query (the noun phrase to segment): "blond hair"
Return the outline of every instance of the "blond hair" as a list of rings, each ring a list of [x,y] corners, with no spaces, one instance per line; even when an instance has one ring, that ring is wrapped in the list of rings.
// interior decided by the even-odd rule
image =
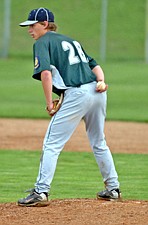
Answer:
[[[55,23],[51,22],[49,22],[48,25],[47,29],[48,29],[52,31],[56,31],[57,29],[57,25]]]
[[[58,30],[57,29],[57,25],[53,22],[48,22],[47,30],[54,31]],[[44,25],[44,22],[38,22],[43,25]]]

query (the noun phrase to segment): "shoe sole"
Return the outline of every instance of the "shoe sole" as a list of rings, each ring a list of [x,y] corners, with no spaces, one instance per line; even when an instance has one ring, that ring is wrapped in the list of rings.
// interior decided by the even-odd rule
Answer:
[[[110,201],[115,202],[121,202],[123,200],[121,198],[115,199],[109,198],[105,198],[97,197],[98,200]]]
[[[37,202],[29,204],[30,203],[26,204],[17,203],[18,206],[27,207],[41,207],[48,206],[50,204],[48,200],[48,203],[47,201],[45,202],[41,201],[43,202]]]
[[[121,202],[122,200],[122,198],[121,197],[117,198],[109,198],[101,197],[97,196],[97,199],[100,200],[110,201],[115,202]]]

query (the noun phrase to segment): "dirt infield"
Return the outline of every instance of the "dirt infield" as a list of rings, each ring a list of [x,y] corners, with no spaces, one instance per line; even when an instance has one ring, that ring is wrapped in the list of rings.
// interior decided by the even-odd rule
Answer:
[[[105,201],[100,201],[92,199],[72,199],[68,200],[52,200],[49,206],[45,207],[20,207],[15,204],[0,204],[0,224],[3,225],[48,225],[146,225],[148,217],[148,202],[133,201],[115,202],[114,203]]]
[[[8,149],[29,150],[33,150],[42,149],[42,144],[45,133],[48,126],[49,120],[40,120],[4,119],[0,119],[0,149]],[[143,153],[148,154],[148,124],[146,123],[119,122],[114,122],[110,121],[105,124],[105,131],[107,142],[110,148],[113,153]],[[85,128],[83,121],[82,121],[66,145],[63,151],[91,151],[89,143],[86,135]]]
[[[132,201],[112,202],[102,201],[94,199],[66,199],[64,200],[51,200],[49,205],[46,207],[20,207],[15,204],[17,203],[10,203],[0,204],[0,225],[31,225],[75,225],[101,225],[105,224],[112,225],[143,225],[147,224],[148,218],[148,201]],[[0,119],[0,149],[36,150],[41,150],[44,135],[48,125],[48,121],[44,120]],[[135,153],[148,154],[148,124],[120,122],[106,122],[105,130],[107,142],[110,148],[113,153]],[[82,121],[73,135],[65,147],[63,151],[91,151],[85,132],[84,122]]]

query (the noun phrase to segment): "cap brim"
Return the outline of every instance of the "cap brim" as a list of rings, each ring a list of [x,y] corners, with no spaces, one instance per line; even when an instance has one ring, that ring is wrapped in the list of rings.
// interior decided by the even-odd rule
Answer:
[[[23,27],[27,26],[32,25],[38,22],[39,21],[34,21],[28,20],[26,21],[19,24],[19,25]]]

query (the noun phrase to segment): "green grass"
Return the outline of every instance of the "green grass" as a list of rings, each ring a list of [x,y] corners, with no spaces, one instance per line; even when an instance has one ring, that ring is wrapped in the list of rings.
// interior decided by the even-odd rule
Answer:
[[[32,49],[33,41],[29,36],[27,32],[27,28],[21,28],[17,25],[26,19],[30,10],[41,6],[49,8],[55,13],[55,20],[58,27],[58,32],[65,34],[74,38],[80,42],[89,54],[93,57],[100,63],[100,28],[101,0],[80,0],[73,1],[65,0],[63,5],[63,1],[57,1],[37,0],[35,1],[25,0],[25,5],[16,0],[11,1],[11,2],[11,34],[8,59],[0,59],[1,76],[0,87],[0,117],[21,118],[48,118],[45,108],[45,100],[40,82],[31,79],[33,69],[32,56]],[[148,106],[147,102],[148,90],[147,85],[148,81],[147,70],[147,66],[144,62],[145,16],[145,6],[146,0],[142,1],[138,0],[132,1],[126,0],[122,1],[116,0],[109,1],[108,10],[107,49],[107,61],[101,65],[105,71],[106,81],[109,84],[108,97],[107,120],[118,120],[148,122]],[[92,154],[88,153],[73,153],[63,152],[60,157],[54,181],[52,185],[51,198],[94,198],[97,191],[103,189],[103,183]],[[0,202],[6,202],[15,201],[22,196],[24,190],[32,186],[37,175],[40,152],[10,151],[0,150],[1,163],[0,172]],[[119,175],[123,197],[126,199],[148,199],[147,189],[148,185],[147,178],[147,159],[148,155],[142,155],[114,154],[115,161]],[[4,12],[3,8],[4,0],[1,0],[0,5],[2,11],[0,15],[1,23],[3,28],[4,17]],[[3,33],[3,29],[0,29],[0,54],[3,44],[2,39]]]
[[[148,122],[148,115],[147,117],[148,107],[147,101],[148,91],[147,85],[148,81],[147,70],[147,65],[140,62],[136,64],[132,63],[110,63],[102,64],[106,77],[106,82],[109,84],[108,97],[107,120],[120,120],[131,121]],[[13,58],[9,59],[0,61],[1,72],[0,93],[0,100],[1,104],[0,111],[0,117],[30,118],[48,118],[48,116],[44,109],[45,109],[45,101],[43,92],[41,82],[35,80],[31,78],[32,73],[33,69],[32,60],[25,58],[26,59],[20,58],[18,59]]]
[[[26,56],[31,55],[32,45],[33,42],[27,33],[27,28],[21,28],[17,25],[26,19],[30,10],[40,7],[46,7],[51,9],[55,15],[55,21],[59,28],[59,32],[73,37],[81,42],[90,54],[99,60],[100,58],[99,54],[100,44],[100,34],[101,0],[80,0],[71,1],[69,0],[64,0],[64,8],[62,1],[51,0],[50,2],[46,0],[37,0],[35,1],[25,0],[24,4],[20,4],[19,0],[13,0],[11,3],[11,27],[10,50],[10,56],[16,56],[21,55]],[[144,50],[145,28],[145,10],[146,0],[141,1],[139,0],[132,1],[126,0],[122,1],[116,0],[108,1],[107,47],[107,59],[110,60],[144,60]],[[0,1],[0,7],[2,12],[0,16],[1,22],[3,25],[4,19],[4,9],[3,11],[4,0]],[[0,31],[0,48],[2,45],[2,40],[3,28]]]
[[[49,118],[44,109],[45,107],[45,100],[40,82],[30,79],[33,71],[32,46],[34,41],[28,36],[27,28],[21,28],[17,25],[26,19],[30,10],[41,6],[49,8],[55,13],[55,20],[59,28],[59,32],[71,36],[82,43],[87,53],[96,59],[100,64],[100,56],[99,52],[100,46],[100,26],[101,4],[101,0],[92,0],[90,6],[90,1],[86,0],[78,1],[80,0],[73,1],[65,0],[63,8],[63,2],[42,0],[42,5],[40,0],[33,1],[25,0],[25,7],[16,0],[11,1],[11,32],[9,58],[4,60],[0,59],[1,76],[0,89],[0,100],[1,104],[0,111],[0,117],[31,118]],[[145,17],[145,5],[146,1],[134,0],[134,6],[132,1],[126,0],[123,1],[113,0],[108,5],[108,19],[107,42],[107,62],[100,65],[104,68],[107,83],[109,84],[107,118],[109,120],[120,120],[131,121],[148,122],[147,111],[148,113],[148,106],[147,102],[148,90],[147,85],[148,81],[147,70],[147,66],[144,62]],[[1,29],[0,42],[2,45],[2,37],[3,29]],[[0,18],[3,23],[3,9]],[[3,8],[3,1],[0,1],[0,7]]]
[[[111,1],[107,1],[109,2],[108,9],[108,19],[107,42],[107,59],[112,60],[129,61],[142,60],[144,57],[144,50],[145,28],[145,12],[146,1],[135,0],[133,5],[133,1],[126,0],[122,1],[117,0],[113,0]]]
[[[148,115],[147,117],[148,107],[147,101],[148,91],[147,85],[148,81],[147,70],[147,65],[143,63],[136,63],[138,64],[130,63],[107,63],[109,64],[105,64],[103,68],[104,68],[106,76],[106,81],[109,85],[108,94],[108,102],[107,119],[112,120],[138,121],[141,122],[148,122]]]
[[[51,199],[78,198],[96,198],[96,192],[104,188],[103,181],[95,161],[94,157],[92,153],[64,152],[60,155],[54,179],[52,184],[51,193]],[[1,192],[0,198],[0,202],[15,202],[19,198],[25,196],[23,191],[33,186],[35,182],[38,170],[39,160],[41,152],[37,151],[13,151],[1,150],[0,153],[1,162],[0,173],[0,178],[1,182],[0,186]],[[119,176],[123,198],[125,199],[148,200],[148,195],[147,191],[148,185],[147,175],[148,165],[147,166],[148,155],[132,154],[115,154],[113,155],[115,163]]]

